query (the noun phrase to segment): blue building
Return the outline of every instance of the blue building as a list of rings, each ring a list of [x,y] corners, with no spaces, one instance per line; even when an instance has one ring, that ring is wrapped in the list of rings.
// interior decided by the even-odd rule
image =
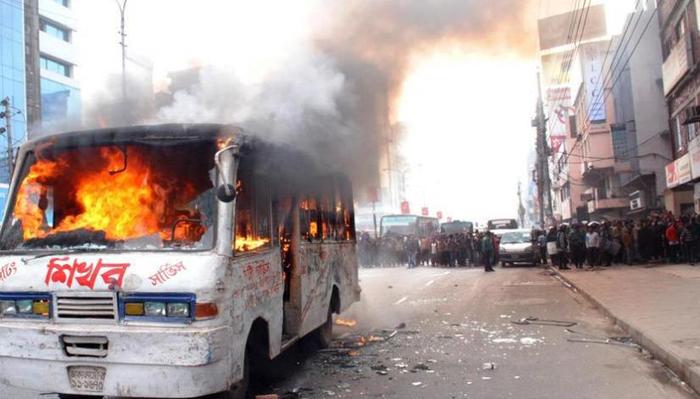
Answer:
[[[24,5],[22,0],[0,0],[0,99],[9,98],[12,112],[12,125],[13,147],[17,146],[26,140],[27,129],[26,116],[26,87],[24,31]],[[7,133],[0,135],[0,183],[9,182],[7,156]],[[0,120],[0,127],[6,126],[4,120]]]

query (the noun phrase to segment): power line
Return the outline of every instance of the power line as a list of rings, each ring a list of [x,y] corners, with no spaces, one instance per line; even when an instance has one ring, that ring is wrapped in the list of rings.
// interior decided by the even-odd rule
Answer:
[[[603,90],[599,93],[596,96],[591,102],[591,106],[586,109],[586,116],[585,121],[588,121],[590,114],[600,109],[598,108],[605,102],[600,102],[600,99],[604,96],[605,86],[608,84],[615,74],[615,70],[620,66],[619,62],[625,55],[628,45],[631,43],[638,26],[643,17],[644,12],[640,12],[636,15],[633,15],[629,23],[637,16],[637,18],[626,43],[622,44],[624,41],[624,37],[621,38],[621,44],[617,46],[616,54],[613,58],[613,61],[607,75],[602,84]],[[618,60],[618,65],[616,66],[613,64],[616,59],[617,53],[621,48],[620,57]],[[636,12],[638,7],[634,7]],[[624,65],[621,70],[624,71]],[[639,4],[640,0],[636,3]]]
[[[604,104],[621,76],[649,27],[651,22],[655,16],[658,9],[655,9],[648,21],[643,31],[640,35],[634,47],[619,73],[613,84],[607,92],[605,87],[610,81],[614,75],[616,67],[614,62],[618,61],[616,66],[619,67],[621,58],[616,58],[619,53],[620,57],[624,57],[624,52],[631,41],[638,25],[643,17],[644,11],[640,12],[633,29],[629,31],[634,15],[628,21],[620,39],[620,42],[616,48],[616,51],[605,79],[601,85],[602,89],[596,97],[591,103],[590,110],[600,98],[603,97],[602,105]],[[584,117],[584,121],[588,127],[591,114],[587,108]],[[588,134],[575,142],[571,150],[575,150],[578,145],[581,144],[588,135]],[[627,32],[631,32],[627,42],[622,53],[619,52],[625,39]],[[635,9],[635,13],[641,1],[641,0],[638,0]]]
[[[583,0],[582,5],[573,39],[573,49],[569,50],[564,57],[565,59],[562,65],[566,62],[566,67],[561,69],[559,76],[556,83],[560,85],[566,80],[568,79],[573,61],[578,51],[578,48],[582,40],[585,33],[585,28],[587,24],[590,8],[592,4],[590,0]],[[549,111],[549,117],[548,130],[552,131],[554,124],[554,120],[552,117],[556,107],[552,107]],[[553,103],[560,103],[564,98],[566,90],[562,90],[552,102]],[[571,29],[573,29],[573,24],[571,24],[567,38],[571,41]],[[575,8],[573,12],[575,16],[578,7],[578,1],[576,1]],[[585,18],[583,15],[585,9]],[[574,18],[572,15],[572,23]],[[586,1],[589,4],[586,6]]]
[[[617,83],[623,74],[625,69],[629,63],[629,62],[636,51],[643,38],[655,17],[658,11],[658,7],[652,13],[646,24],[644,29],[637,40],[634,47],[627,58],[624,65],[622,69],[615,80],[603,99],[603,104],[605,102],[612,92]]]

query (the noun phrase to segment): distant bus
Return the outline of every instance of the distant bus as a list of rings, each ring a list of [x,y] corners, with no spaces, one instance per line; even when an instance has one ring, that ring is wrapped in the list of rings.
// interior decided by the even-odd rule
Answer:
[[[419,237],[429,237],[439,232],[439,220],[436,218],[412,215],[389,215],[382,217],[380,225],[380,237],[393,236],[408,236],[413,235]]]
[[[442,223],[440,226],[441,233],[446,234],[462,234],[473,233],[474,228],[474,224],[472,222],[460,221],[455,221],[451,222]]]
[[[517,221],[514,219],[495,219],[487,221],[487,226],[489,230],[494,230],[515,229],[519,228]]]

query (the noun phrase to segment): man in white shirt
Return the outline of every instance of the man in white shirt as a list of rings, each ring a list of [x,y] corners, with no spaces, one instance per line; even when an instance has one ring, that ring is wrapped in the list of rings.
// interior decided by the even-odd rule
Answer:
[[[588,231],[586,235],[586,247],[588,263],[591,267],[598,265],[599,261],[599,257],[600,237],[597,231],[597,226],[594,224],[588,224]]]

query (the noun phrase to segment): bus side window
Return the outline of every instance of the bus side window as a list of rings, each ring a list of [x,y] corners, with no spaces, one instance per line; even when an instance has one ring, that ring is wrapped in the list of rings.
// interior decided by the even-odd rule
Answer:
[[[240,171],[237,186],[238,194],[236,200],[234,247],[235,252],[247,252],[269,248],[271,244],[271,208],[269,186],[265,182],[263,178],[258,176],[254,179],[248,171]]]
[[[324,241],[329,240],[336,240],[335,233],[335,226],[336,222],[333,196],[333,189],[332,180],[329,180],[327,185],[324,186],[324,189],[321,195],[321,230],[321,236]]]
[[[319,213],[318,200],[314,195],[302,195],[299,202],[300,212],[300,234],[303,239],[310,242],[320,239]]]
[[[336,229],[338,237],[338,240],[350,241],[355,240],[355,232],[353,208],[351,188],[349,182],[343,179],[338,179],[336,183]]]

